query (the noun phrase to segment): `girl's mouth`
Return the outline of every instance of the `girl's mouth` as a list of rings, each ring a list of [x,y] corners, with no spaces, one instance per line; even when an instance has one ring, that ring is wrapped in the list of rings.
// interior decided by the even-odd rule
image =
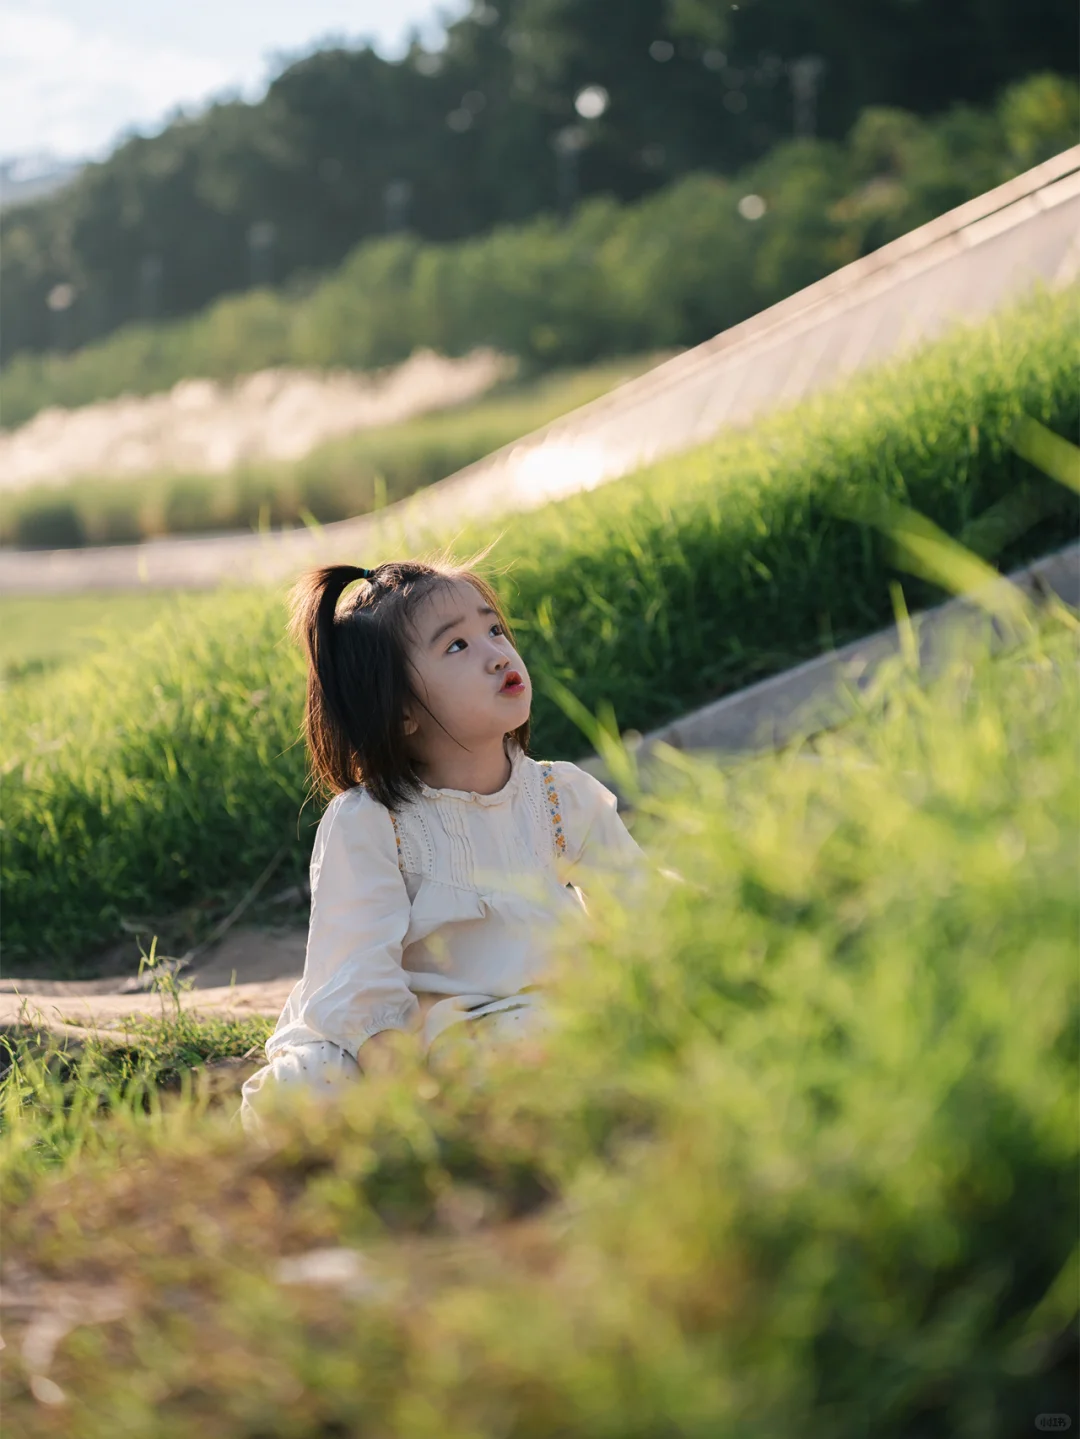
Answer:
[[[525,686],[521,676],[516,670],[511,670],[507,674],[499,690],[499,694],[519,695],[524,691]]]

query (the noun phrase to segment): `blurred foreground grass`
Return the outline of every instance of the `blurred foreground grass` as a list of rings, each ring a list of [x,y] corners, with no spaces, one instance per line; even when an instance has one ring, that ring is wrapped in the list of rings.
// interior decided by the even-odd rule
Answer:
[[[284,1114],[267,1148],[252,1144],[203,1085],[163,1099],[147,1082],[168,1070],[157,1058],[127,1080],[101,1052],[47,1083],[24,1055],[7,1075],[1,1147],[8,1304],[4,1417],[19,1434],[221,1439],[388,1433],[399,1439],[654,1439],[658,1436],[953,1439],[1026,1433],[1040,1412],[1075,1412],[1078,975],[1076,629],[1066,618],[992,663],[973,641],[929,686],[901,656],[880,673],[845,732],[726,769],[669,752],[662,780],[640,798],[634,829],[666,873],[630,896],[593,895],[583,934],[567,935],[554,988],[562,1024],[543,1050],[521,1057],[474,1054],[436,1071],[407,1064],[398,1079],[357,1083],[334,1109]],[[229,1052],[220,1032],[204,1053]],[[102,1075],[115,1087],[99,1110]]]

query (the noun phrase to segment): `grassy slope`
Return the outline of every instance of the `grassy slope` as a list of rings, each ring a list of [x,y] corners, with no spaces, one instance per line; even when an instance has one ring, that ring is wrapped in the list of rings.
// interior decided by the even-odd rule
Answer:
[[[172,609],[177,599],[171,592],[148,590],[144,592],[104,593],[91,592],[80,596],[0,597],[0,675],[4,684],[19,683],[79,662],[108,648],[117,648],[125,636],[132,635]]]
[[[566,683],[590,709],[610,701],[622,727],[644,728],[891,619],[885,547],[871,530],[838,517],[837,509],[880,493],[898,497],[965,538],[989,508],[1024,485],[1049,515],[1001,553],[1006,564],[1061,543],[1076,534],[1076,508],[1012,454],[1007,441],[1016,417],[1026,410],[1067,433],[1076,432],[1080,292],[1040,299],[805,406],[639,475],[507,523],[496,555],[510,570],[498,580],[518,621],[520,645],[537,682],[536,753],[578,755],[584,746],[570,721],[542,692],[548,675]],[[126,655],[109,654],[12,695],[6,734],[5,940],[11,961],[32,954],[75,966],[92,945],[116,935],[119,917],[145,917],[148,924],[195,898],[227,906],[282,849],[282,882],[302,875],[319,809],[302,806],[304,755],[297,740],[302,690],[300,657],[284,647],[282,596],[250,593],[219,599],[212,621],[200,601],[177,607],[167,625],[132,637]],[[912,607],[933,595],[928,586],[910,585]]]
[[[702,1439],[854,1439],[1023,1433],[1038,1412],[1067,1412],[1073,1400],[1077,1143],[1077,892],[1072,836],[1080,793],[1074,726],[1080,691],[1073,631],[1052,633],[992,668],[972,653],[926,697],[899,660],[866,702],[868,722],[820,745],[818,764],[791,753],[727,773],[683,759],[636,833],[685,884],[658,875],[621,906],[594,894],[585,936],[567,939],[561,991],[572,1001],[564,1026],[532,1064],[417,1071],[350,1090],[336,1111],[287,1123],[264,1153],[219,1113],[187,1102],[144,1119],[134,1089],[108,1122],[94,1114],[99,1081],[91,1064],[64,1092],[39,1085],[27,1069],[8,1088],[2,1171],[6,1259],[76,1295],[126,1285],[119,1317],[85,1324],[61,1342],[34,1402],[20,1345],[28,1315],[8,1319],[4,1414],[29,1439],[62,1432],[107,1439],[119,1431],[168,1439],[286,1439],[313,1433],[392,1433],[402,1439],[648,1439],[667,1434]],[[338,1245],[353,1253],[354,1285],[284,1283],[279,1260]]]

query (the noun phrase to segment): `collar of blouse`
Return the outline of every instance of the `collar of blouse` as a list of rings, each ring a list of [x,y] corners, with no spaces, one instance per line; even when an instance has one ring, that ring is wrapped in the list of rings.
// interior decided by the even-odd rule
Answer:
[[[507,781],[501,789],[489,794],[445,787],[437,788],[427,785],[424,781],[420,780],[420,790],[423,796],[429,799],[452,799],[476,803],[483,806],[499,805],[507,802],[519,784],[525,757],[521,750],[515,745],[510,748],[511,773]]]

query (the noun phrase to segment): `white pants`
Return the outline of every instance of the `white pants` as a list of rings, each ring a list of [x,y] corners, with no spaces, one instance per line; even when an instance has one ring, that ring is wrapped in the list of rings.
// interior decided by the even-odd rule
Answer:
[[[250,1076],[243,1084],[240,1118],[244,1128],[250,1134],[262,1133],[262,1127],[257,1111],[273,1091],[305,1089],[329,1096],[348,1080],[361,1078],[362,1072],[354,1057],[331,1041],[319,1041],[286,1047],[273,1055],[269,1063]]]
[[[346,1082],[362,1078],[361,1067],[349,1053],[331,1041],[325,1040],[286,1046],[275,1053],[267,1063],[244,1082],[239,1116],[245,1130],[252,1135],[264,1132],[258,1112],[271,1095],[285,1089],[304,1089],[329,1098]],[[442,1036],[471,1043],[510,1042],[541,1033],[548,1023],[544,1011],[535,1001],[523,1003],[517,997],[486,1005],[473,1017],[452,1023],[443,1022],[429,1040],[443,1044]]]

